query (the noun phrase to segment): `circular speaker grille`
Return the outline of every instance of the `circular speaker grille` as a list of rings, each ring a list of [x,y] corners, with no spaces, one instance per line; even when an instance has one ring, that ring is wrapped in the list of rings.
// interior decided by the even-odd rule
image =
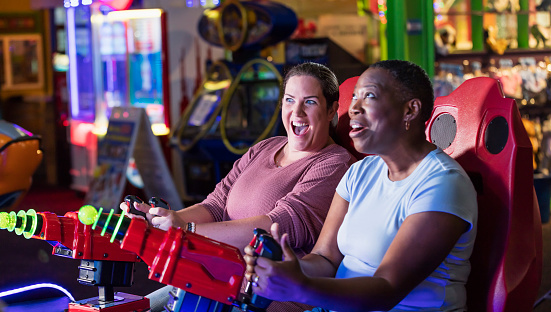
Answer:
[[[488,151],[492,154],[497,154],[501,152],[504,148],[508,140],[509,129],[507,121],[504,117],[500,116],[491,120],[486,129],[484,139],[485,145]]]
[[[430,131],[430,135],[432,142],[443,150],[449,147],[453,142],[455,138],[457,130],[457,126],[455,118],[450,114],[442,114],[435,118]]]

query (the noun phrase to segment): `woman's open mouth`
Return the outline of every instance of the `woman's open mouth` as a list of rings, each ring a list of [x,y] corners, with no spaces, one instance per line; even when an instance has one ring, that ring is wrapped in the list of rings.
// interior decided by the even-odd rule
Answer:
[[[308,130],[309,128],[309,124],[301,122],[296,122],[294,121],[290,123],[294,134],[298,136],[304,135]]]
[[[360,124],[355,122],[351,122],[350,125],[351,129],[349,133],[349,136],[352,137],[357,135],[366,129],[367,129],[366,127]]]

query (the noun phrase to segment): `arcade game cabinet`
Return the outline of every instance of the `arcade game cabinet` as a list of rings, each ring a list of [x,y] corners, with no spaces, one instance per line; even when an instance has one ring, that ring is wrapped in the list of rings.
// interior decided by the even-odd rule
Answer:
[[[8,122],[4,120],[0,120],[0,157],[2,161],[0,164],[0,210],[9,211],[17,207],[31,186],[33,174],[42,160],[43,155],[40,146],[40,137],[35,135],[16,125]]]
[[[194,200],[201,200],[213,190],[215,186],[231,169],[234,162],[254,144],[277,133],[280,124],[279,103],[279,90],[282,79],[280,72],[282,66],[273,64],[260,57],[260,50],[289,37],[295,29],[298,23],[295,13],[287,7],[275,2],[259,2],[230,0],[217,7],[205,11],[199,22],[198,29],[201,37],[212,45],[222,47],[231,52],[231,61],[216,61],[208,70],[205,81],[184,113],[178,125],[171,135],[171,144],[180,150],[185,182],[185,195]]]
[[[165,14],[161,9],[132,10],[110,7],[101,2],[90,1],[90,6],[66,1],[67,31],[67,48],[70,62],[68,74],[70,106],[69,140],[71,144],[72,163],[71,174],[73,180],[71,187],[78,191],[86,192],[96,166],[97,154],[97,141],[106,133],[108,120],[113,107],[126,107],[133,106],[145,108],[151,124],[153,133],[158,136],[166,136],[169,132],[169,84],[162,82],[167,80],[168,65],[166,55],[166,21]]]

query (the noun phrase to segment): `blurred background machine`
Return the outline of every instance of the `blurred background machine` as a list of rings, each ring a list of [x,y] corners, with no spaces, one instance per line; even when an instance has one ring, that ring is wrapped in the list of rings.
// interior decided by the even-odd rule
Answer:
[[[207,70],[206,78],[194,96],[171,135],[171,144],[180,151],[185,184],[186,197],[190,200],[200,200],[213,190],[216,184],[231,170],[233,163],[254,144],[281,131],[279,96],[283,64],[275,64],[265,58],[261,58],[261,50],[290,37],[298,25],[298,21],[294,12],[282,4],[270,2],[234,1],[230,0],[217,7],[205,11],[198,25],[199,33],[203,39],[215,46],[224,47],[229,53],[228,60],[215,62]]]
[[[32,181],[32,176],[42,160],[43,156],[40,144],[41,138],[14,124],[8,122],[4,120],[0,120],[0,156],[2,160],[0,167],[0,210],[10,210],[18,206],[22,199],[30,188]]]
[[[168,67],[166,53],[166,20],[164,11],[159,9],[117,10],[105,5],[95,2],[90,5],[83,5],[67,8],[67,47],[70,65],[68,73],[70,106],[69,135],[72,162],[70,171],[72,178],[71,188],[79,191],[86,192],[93,175],[97,159],[97,140],[106,134],[108,120],[113,107],[128,106],[144,107],[150,119],[153,133],[161,138],[169,134],[169,86],[167,76]]]

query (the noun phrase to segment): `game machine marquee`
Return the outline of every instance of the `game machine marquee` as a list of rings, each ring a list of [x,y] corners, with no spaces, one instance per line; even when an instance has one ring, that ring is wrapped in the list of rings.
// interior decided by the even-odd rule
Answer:
[[[132,1],[93,1],[88,5],[79,4],[72,7],[73,2],[66,3],[67,15],[68,52],[70,61],[69,75],[70,104],[71,112],[69,139],[71,144],[72,162],[71,175],[73,179],[71,187],[76,190],[86,192],[93,176],[97,158],[97,140],[105,135],[111,110],[115,107],[137,106],[145,108],[151,123],[153,133],[161,138],[169,133],[169,122],[168,83],[163,83],[167,78],[168,65],[166,61],[166,21],[165,14],[161,9],[126,10]]]
[[[213,63],[208,70],[205,80],[185,111],[171,136],[171,144],[181,151],[186,188],[185,193],[190,197],[197,199],[204,198],[231,169],[234,161],[247,151],[249,147],[262,140],[277,133],[280,119],[279,114],[279,89],[282,79],[280,72],[281,64],[277,65],[260,56],[260,51],[289,37],[295,29],[298,23],[295,13],[287,7],[278,3],[229,0],[217,7],[205,11],[198,24],[199,33],[204,40],[215,46],[223,47],[231,53],[231,61],[221,61]]]

